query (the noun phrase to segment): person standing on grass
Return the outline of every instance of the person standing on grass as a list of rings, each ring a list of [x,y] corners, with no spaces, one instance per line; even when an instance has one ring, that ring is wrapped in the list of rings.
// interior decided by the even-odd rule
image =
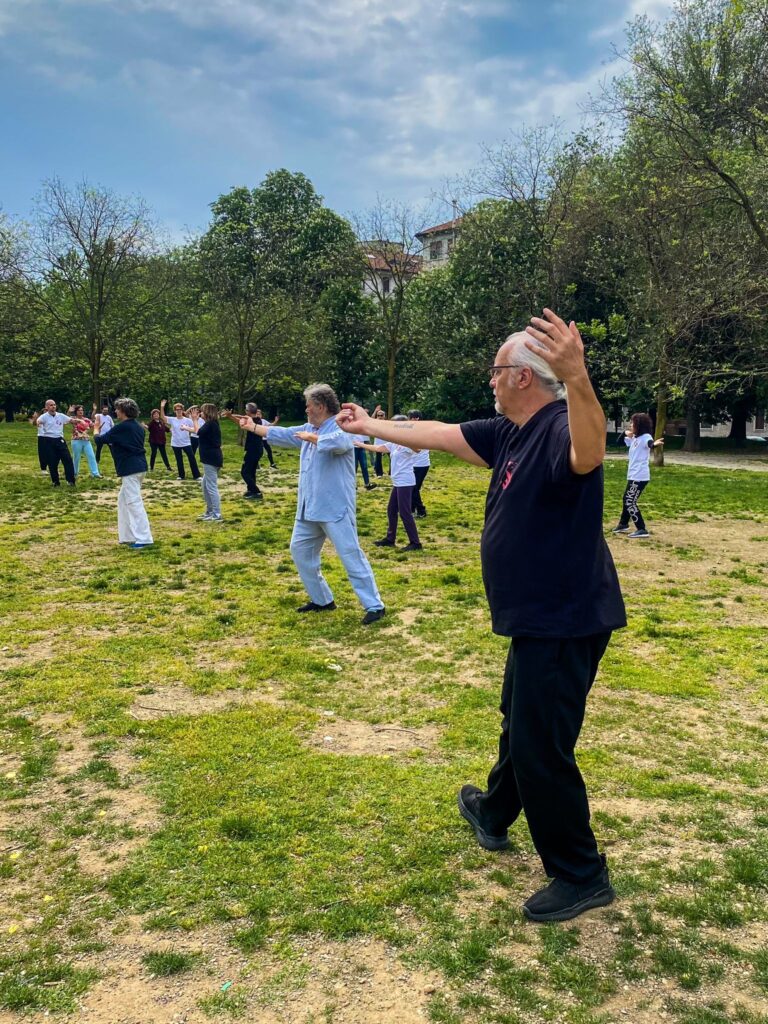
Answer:
[[[193,479],[197,479],[201,476],[190,439],[190,432],[187,428],[193,426],[193,420],[185,415],[184,408],[181,403],[174,403],[174,415],[170,417],[166,416],[165,409],[167,404],[166,399],[162,399],[160,409],[160,416],[164,423],[170,427],[171,433],[171,446],[174,454],[179,479],[185,480],[184,455],[187,459]]]
[[[203,466],[202,492],[205,503],[205,512],[198,518],[203,521],[222,522],[221,505],[218,483],[218,477],[223,464],[222,439],[218,407],[212,403],[204,403],[199,410],[201,417],[196,414],[197,407],[193,407],[193,426],[182,425],[182,429],[197,433],[199,437],[199,450],[200,460]]]
[[[48,476],[47,449],[47,444],[44,432],[44,427],[38,420],[35,424],[37,431],[37,450],[40,469],[42,475]],[[34,420],[30,420],[30,423],[34,423]]]
[[[264,441],[262,437],[250,431],[246,431],[244,440],[243,461],[240,474],[246,486],[246,492],[244,498],[250,500],[263,500],[263,495],[256,482],[256,477],[260,460],[264,452]],[[261,423],[262,419],[258,415],[259,410],[255,404],[250,402],[246,404],[246,414],[237,414],[225,410],[222,415],[239,422],[243,415],[248,417],[254,422]]]
[[[150,471],[154,470],[157,455],[159,454],[167,470],[172,471],[168,458],[166,445],[167,441],[167,434],[171,432],[170,426],[162,420],[160,410],[156,408],[151,411],[150,420],[146,427],[149,436],[150,448]]]
[[[512,638],[502,688],[501,711],[503,716],[497,763],[491,770],[485,790],[466,784],[458,794],[459,809],[485,850],[502,850],[509,846],[508,829],[523,811],[550,884],[528,898],[522,908],[528,919],[539,922],[567,920],[615,899],[604,856],[600,853],[592,830],[586,789],[574,755],[585,712],[586,700],[612,631],[627,624],[616,572],[602,532],[605,419],[585,367],[583,344],[575,323],[567,325],[548,308],[523,332],[511,335],[500,347],[489,376],[498,416],[457,425],[438,422],[372,422],[358,406],[345,406],[337,422],[350,433],[375,432],[389,441],[449,452],[467,462],[492,469],[480,554],[494,633]]]
[[[74,466],[71,455],[64,439],[64,426],[73,419],[69,415],[58,412],[56,402],[50,399],[45,402],[44,411],[35,413],[29,423],[38,428],[38,439],[42,434],[46,464],[53,487],[60,487],[60,481],[58,465],[62,463],[67,484],[72,487],[76,486]]]
[[[185,416],[190,419],[194,424],[201,420],[201,410],[199,405],[193,405],[185,412]],[[192,450],[195,456],[197,456],[199,445],[199,436],[197,430],[192,430],[189,434]]]
[[[101,453],[103,446],[102,435],[111,430],[114,425],[114,420],[110,414],[109,405],[105,402],[102,406],[101,413],[98,412],[96,404],[94,402],[92,415],[95,423],[94,434],[96,461],[98,465],[100,463]]]
[[[275,446],[301,449],[297,508],[290,548],[292,556],[310,600],[296,610],[300,613],[327,612],[336,609],[332,591],[320,570],[320,554],[326,539],[330,540],[343,564],[351,584],[365,612],[362,622],[366,626],[383,618],[385,611],[370,565],[360,546],[357,534],[355,468],[352,439],[338,427],[335,418],[341,409],[335,393],[329,385],[317,383],[305,389],[307,423],[301,427],[284,428],[259,424],[249,417],[242,417],[239,422],[242,428],[268,438]]]
[[[256,422],[265,426],[277,426],[280,418],[279,414],[275,416],[274,420],[270,422],[263,415],[261,408],[257,408],[255,414]],[[263,443],[263,449],[267,456],[269,465],[271,469],[276,470],[277,468],[273,455],[272,449],[268,441],[264,438]]]
[[[147,468],[145,449],[145,429],[138,421],[139,409],[137,403],[129,398],[118,398],[114,404],[117,422],[112,429],[102,435],[104,443],[110,445],[115,463],[117,475],[121,478],[117,507],[119,543],[127,545],[134,549],[146,548],[154,544],[149,522],[142,498],[141,487]]]
[[[616,534],[628,533],[631,539],[644,539],[650,536],[638,505],[639,497],[650,480],[650,454],[654,447],[663,445],[663,439],[654,441],[652,434],[652,420],[646,413],[635,413],[630,418],[631,428],[625,432],[623,440],[629,451],[629,460],[626,487],[624,491],[621,516],[618,525],[611,531]],[[629,532],[630,519],[635,527],[633,532]]]
[[[356,468],[359,466],[363,480],[365,489],[370,490],[375,489],[377,485],[371,482],[369,476],[366,450],[371,451],[376,450],[368,444],[368,437],[363,435],[354,435],[353,440],[355,447],[355,460]]]
[[[415,482],[412,501],[412,510],[415,518],[425,518],[427,514],[421,495],[421,487],[429,471],[431,464],[429,449],[422,449],[417,455],[413,463]],[[407,419],[420,422],[423,418],[420,410],[412,409],[407,413]]]
[[[359,435],[353,435],[354,443],[359,450],[390,453],[392,486],[387,509],[388,527],[386,536],[374,544],[379,547],[395,547],[399,514],[409,541],[404,550],[408,551],[421,550],[422,548],[412,511],[413,492],[415,484],[414,461],[420,451],[388,441],[371,445],[359,440]],[[408,421],[405,415],[396,415],[391,422],[399,422]]]
[[[374,472],[377,478],[381,478],[384,476],[383,467],[383,456],[381,452],[376,451],[374,457]],[[386,420],[386,415],[383,409],[377,405],[373,413],[373,417],[375,421]],[[381,441],[375,436],[373,436],[373,444],[376,445]]]
[[[100,479],[101,477],[89,433],[94,423],[89,419],[85,418],[84,409],[82,405],[70,407],[68,414],[72,416],[72,453],[75,478],[79,473],[79,468],[82,455],[85,454],[91,477]]]

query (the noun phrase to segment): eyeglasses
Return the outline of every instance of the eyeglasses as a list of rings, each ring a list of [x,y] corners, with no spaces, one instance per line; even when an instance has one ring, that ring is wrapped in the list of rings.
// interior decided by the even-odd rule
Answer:
[[[489,375],[492,380],[497,378],[503,369],[508,368],[524,368],[519,364],[503,364],[489,368]]]

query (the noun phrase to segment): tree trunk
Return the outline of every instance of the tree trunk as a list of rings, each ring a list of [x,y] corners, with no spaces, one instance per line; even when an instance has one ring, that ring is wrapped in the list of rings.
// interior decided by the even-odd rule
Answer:
[[[663,438],[666,427],[667,415],[667,394],[666,387],[662,386],[657,393],[655,439],[659,439]],[[664,466],[664,453],[663,444],[653,448],[652,456],[654,466]]]
[[[751,403],[751,399],[748,395],[737,400],[734,404],[731,410],[732,417],[730,431],[728,435],[728,440],[736,447],[746,447],[746,429]]]
[[[697,452],[701,450],[700,435],[700,417],[695,398],[692,396],[686,397],[686,434],[684,444],[682,450],[688,452]]]
[[[387,362],[387,416],[390,420],[395,413],[395,391],[396,369],[396,350],[394,346],[390,346],[388,351]]]
[[[16,404],[14,400],[11,396],[7,396],[3,404],[5,415],[5,423],[14,423],[14,415],[16,408]]]

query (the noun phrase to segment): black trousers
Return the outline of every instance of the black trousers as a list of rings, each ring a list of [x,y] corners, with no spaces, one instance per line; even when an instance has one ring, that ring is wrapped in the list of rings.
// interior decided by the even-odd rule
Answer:
[[[354,451],[356,472],[359,465],[365,486],[368,487],[370,482],[367,461],[367,453],[365,449],[355,448]]]
[[[638,503],[640,495],[647,485],[648,481],[636,481],[628,480],[623,497],[622,513],[620,518],[619,525],[627,528],[631,519],[637,530],[645,530],[646,526],[641,512]]]
[[[253,452],[245,451],[241,471],[241,476],[246,485],[248,494],[260,494],[261,492],[256,483],[256,475],[261,456],[259,452]]]
[[[71,484],[75,484],[75,477],[73,461],[66,442],[61,438],[45,438],[46,444],[46,456],[47,466],[53,485],[58,486],[60,482],[58,469],[59,461],[63,464],[64,472],[66,481]]]
[[[429,470],[430,466],[424,466],[420,467],[414,467],[414,472],[416,483],[413,491],[412,502],[412,511],[418,513],[425,513],[426,510],[421,497],[421,487]]]
[[[193,454],[196,454],[198,450],[199,446],[199,436],[190,435],[190,440]]]
[[[150,448],[151,452],[150,459],[150,469],[154,469],[157,454],[159,453],[167,469],[171,469],[167,454],[166,445],[150,442]]]
[[[179,479],[185,479],[185,470],[183,458],[183,453],[186,453],[193,479],[198,479],[201,475],[193,450],[191,446],[186,446],[180,447],[172,446],[176,462]]]
[[[270,466],[275,466],[272,449],[269,443],[265,440],[263,440],[263,447],[268,459]]]
[[[524,810],[532,839],[548,876],[578,884],[591,880],[602,870],[597,845],[590,824],[590,814],[585,785],[575,759],[575,747],[584,717],[586,701],[611,632],[580,638],[554,639],[521,636],[512,640],[506,666],[501,702],[502,722],[498,760],[488,776],[487,792],[479,799],[483,820],[493,832],[503,832]]]
[[[41,471],[47,471],[47,441],[48,439],[42,436],[38,436],[37,441],[38,458]]]

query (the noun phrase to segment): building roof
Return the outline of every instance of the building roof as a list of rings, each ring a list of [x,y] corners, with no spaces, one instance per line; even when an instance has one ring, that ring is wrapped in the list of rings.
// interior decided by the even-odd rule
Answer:
[[[403,268],[405,273],[418,273],[421,267],[421,257],[414,255],[406,256],[404,253],[392,254],[388,259],[376,253],[367,253],[366,258],[369,267],[373,270],[379,272],[391,272],[399,261],[405,264]]]
[[[441,233],[449,230],[458,228],[463,218],[459,217],[455,219],[436,226],[430,227],[416,233],[416,237],[420,239],[426,236],[433,234]]]

